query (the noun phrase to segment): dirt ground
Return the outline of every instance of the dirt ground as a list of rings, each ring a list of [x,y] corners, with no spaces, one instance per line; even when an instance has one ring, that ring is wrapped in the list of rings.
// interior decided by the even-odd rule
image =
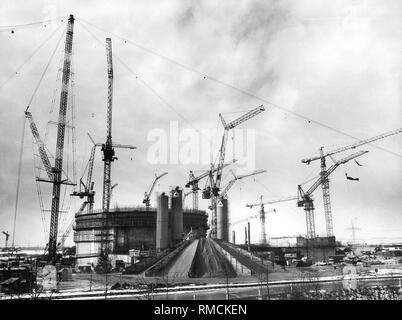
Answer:
[[[231,278],[236,276],[236,273],[233,267],[230,263],[222,253],[218,251],[214,245],[212,240],[208,238],[201,238],[199,241],[197,250],[192,267],[190,271],[191,278],[202,278],[206,277],[211,278]]]

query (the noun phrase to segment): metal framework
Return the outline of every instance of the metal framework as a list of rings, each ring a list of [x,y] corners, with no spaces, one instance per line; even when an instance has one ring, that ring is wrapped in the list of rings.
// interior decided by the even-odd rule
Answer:
[[[211,167],[211,169],[207,171],[206,171],[197,177],[196,178],[193,172],[194,171],[190,171],[189,177],[189,181],[186,183],[185,187],[187,188],[191,187],[191,191],[193,195],[193,208],[194,210],[198,210],[198,192],[200,189],[198,185],[199,181],[203,179],[208,177],[211,178],[213,174],[217,171],[217,168],[215,168]],[[236,160],[231,161],[233,162],[223,164],[223,167],[226,167],[236,162]],[[205,195],[207,195],[207,199],[209,199],[210,195],[210,193],[206,193]],[[204,191],[203,193],[203,199],[204,197]]]
[[[102,201],[102,208],[104,212],[109,212],[110,206],[111,180],[111,163],[116,160],[115,153],[112,143],[112,113],[113,91],[113,75],[112,52],[112,46],[110,38],[106,38],[107,67],[108,81],[107,113],[106,129],[106,142],[102,146],[104,166],[103,196]]]
[[[320,155],[315,157],[303,159],[300,161],[303,163],[309,164],[313,161],[320,160],[321,171],[320,173],[322,180],[322,188],[324,208],[325,213],[326,229],[327,236],[334,236],[332,214],[330,196],[329,185],[329,181],[326,168],[326,157],[348,150],[357,148],[357,147],[382,139],[402,132],[402,128],[399,129],[375,136],[374,137],[359,141],[350,145],[343,147],[324,153],[322,146],[320,149]]]
[[[324,175],[320,175],[320,177],[305,193],[300,184],[298,187],[298,196],[297,207],[304,207],[306,218],[307,234],[307,238],[311,239],[316,237],[315,229],[314,214],[314,206],[313,201],[312,194],[323,182],[328,180],[328,176],[340,165],[345,163],[362,155],[368,153],[368,151],[361,151],[350,155],[338,161],[327,170]]]
[[[25,113],[27,119],[28,119],[33,136],[38,147],[40,157],[48,177],[48,180],[38,178],[35,180],[51,183],[53,184],[51,211],[49,237],[49,241],[47,245],[48,259],[49,263],[55,263],[57,254],[57,238],[59,214],[60,195],[61,185],[66,184],[74,185],[75,184],[62,179],[62,172],[63,160],[64,142],[66,123],[66,116],[70,83],[71,67],[71,60],[73,39],[74,19],[73,15],[70,15],[68,21],[65,44],[62,74],[62,82],[59,111],[59,116],[57,124],[56,152],[54,168],[51,166],[50,161],[46,152],[45,145],[40,138],[37,128],[30,112],[28,112],[28,107]]]
[[[263,197],[261,194],[260,199],[260,203],[252,204],[246,204],[246,207],[252,208],[255,206],[260,206],[259,214],[260,220],[261,237],[260,242],[262,243],[266,243],[267,241],[266,229],[265,225],[266,219],[266,214],[264,205],[267,204],[271,204],[288,201],[295,200],[297,200],[297,197],[288,197],[269,201],[263,202]],[[274,209],[273,212],[277,212]]]
[[[222,177],[223,167],[226,151],[226,145],[229,131],[244,122],[254,117],[265,110],[264,106],[261,105],[256,108],[250,111],[236,119],[228,123],[227,124],[221,113],[219,114],[224,130],[220,149],[219,154],[219,160],[216,172],[216,177],[210,176],[210,190],[204,190],[204,194],[208,192],[212,193],[211,198],[212,213],[211,222],[211,230],[210,234],[214,239],[216,236],[216,206],[214,205],[217,201],[218,196],[219,198],[220,186]]]

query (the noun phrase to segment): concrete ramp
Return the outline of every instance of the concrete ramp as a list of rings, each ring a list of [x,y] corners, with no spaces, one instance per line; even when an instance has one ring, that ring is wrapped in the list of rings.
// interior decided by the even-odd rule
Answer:
[[[188,278],[188,274],[191,268],[192,264],[198,245],[199,240],[197,239],[191,242],[188,246],[181,251],[170,265],[166,269],[168,276],[172,278],[176,277],[183,278]]]
[[[217,249],[213,240],[209,238],[201,238],[199,241],[196,254],[193,261],[193,265],[191,266],[190,277],[193,278],[211,277],[212,278],[219,277],[223,278],[230,277],[228,278],[236,277],[236,273],[233,267],[226,257]]]

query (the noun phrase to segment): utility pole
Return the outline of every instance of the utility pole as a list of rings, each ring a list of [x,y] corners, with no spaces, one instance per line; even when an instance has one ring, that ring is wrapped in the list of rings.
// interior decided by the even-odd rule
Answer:
[[[269,277],[268,279],[269,269],[267,265],[266,273],[266,277],[267,283],[266,281],[267,293],[267,300],[270,300],[269,287]]]

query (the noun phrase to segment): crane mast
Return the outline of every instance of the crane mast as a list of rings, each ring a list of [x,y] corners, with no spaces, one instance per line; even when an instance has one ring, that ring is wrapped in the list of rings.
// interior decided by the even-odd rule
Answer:
[[[70,77],[70,70],[73,36],[74,19],[73,14],[69,16],[66,35],[64,59],[62,75],[62,84],[60,102],[56,147],[55,166],[53,169],[53,187],[52,198],[51,217],[48,248],[49,256],[50,261],[55,262],[57,251],[57,237],[59,212],[60,190],[62,182],[61,176],[62,172],[63,157],[64,141],[66,121],[66,117],[68,96],[68,92]]]
[[[109,212],[110,206],[111,180],[111,163],[116,160],[115,153],[112,142],[112,111],[113,89],[113,76],[112,53],[112,46],[110,38],[106,38],[107,67],[108,79],[108,87],[107,110],[107,120],[106,124],[107,128],[106,142],[102,146],[104,166],[103,196],[102,201],[102,208],[104,212]]]
[[[321,169],[320,174],[322,181],[321,187],[322,187],[323,200],[325,217],[326,227],[326,231],[327,237],[329,237],[334,236],[333,227],[332,214],[330,198],[329,183],[329,181],[326,168],[326,159],[324,156],[323,149],[321,146],[320,150],[321,158]]]

